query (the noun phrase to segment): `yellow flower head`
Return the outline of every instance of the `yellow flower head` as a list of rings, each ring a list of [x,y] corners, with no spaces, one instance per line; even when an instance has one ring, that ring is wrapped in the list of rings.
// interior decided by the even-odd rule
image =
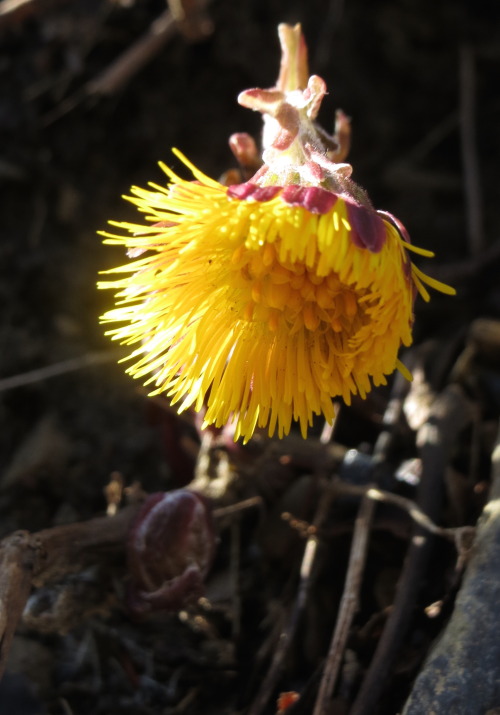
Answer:
[[[449,294],[455,291],[422,274],[409,260],[407,251],[432,254],[412,246],[403,227],[391,215],[374,210],[363,192],[349,180],[350,166],[330,161],[333,154],[340,156],[341,148],[320,151],[312,122],[324,90],[318,78],[311,78],[305,90],[290,89],[286,86],[301,79],[304,56],[298,58],[299,72],[285,74],[283,64],[277,90],[249,90],[239,100],[265,113],[271,124],[263,168],[248,182],[227,187],[203,174],[178,152],[174,152],[190,169],[196,181],[183,180],[162,164],[169,181],[166,187],[151,184],[151,189],[133,188],[131,200],[146,215],[147,224],[112,223],[126,235],[105,234],[107,243],[125,245],[134,260],[110,272],[123,275],[100,286],[116,289],[116,308],[105,314],[102,321],[122,324],[108,332],[114,339],[135,346],[129,373],[153,386],[152,394],[164,392],[179,409],[206,407],[205,423],[220,426],[234,420],[236,437],[250,438],[257,426],[282,436],[288,433],[293,419],[299,422],[304,437],[315,413],[331,421],[334,416],[332,398],[340,396],[349,404],[352,393],[364,397],[373,385],[381,385],[396,368],[410,376],[397,357],[400,346],[412,343],[413,302],[416,292],[429,299],[424,283]],[[299,29],[280,26],[282,43],[289,56],[294,46],[304,52]]]

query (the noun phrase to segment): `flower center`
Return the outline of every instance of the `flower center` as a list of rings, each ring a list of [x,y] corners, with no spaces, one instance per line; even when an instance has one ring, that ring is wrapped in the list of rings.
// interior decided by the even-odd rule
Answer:
[[[345,285],[333,270],[323,277],[315,271],[316,260],[312,267],[308,267],[302,262],[283,261],[279,259],[279,239],[273,244],[267,244],[256,250],[241,246],[232,253],[232,265],[234,284],[239,296],[238,302],[242,307],[242,320],[265,324],[274,332],[283,327],[290,335],[303,328],[311,331],[343,333],[347,338],[352,337],[369,319],[365,311],[375,298],[369,289]]]

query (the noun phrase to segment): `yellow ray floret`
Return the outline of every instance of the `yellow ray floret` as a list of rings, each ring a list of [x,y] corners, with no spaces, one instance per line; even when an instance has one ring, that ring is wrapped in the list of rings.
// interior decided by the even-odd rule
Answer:
[[[352,210],[348,197],[338,196],[330,209],[322,214],[284,200],[278,189],[263,200],[233,198],[226,187],[204,175],[180,155],[196,177],[194,182],[182,179],[162,165],[171,182],[167,187],[152,185],[150,189],[133,188],[131,200],[146,216],[146,224],[113,223],[126,235],[105,234],[107,243],[123,245],[137,259],[106,273],[119,275],[99,285],[116,290],[116,308],[103,315],[103,322],[120,324],[107,333],[115,340],[136,346],[128,372],[152,386],[152,394],[164,392],[180,410],[206,408],[205,423],[220,426],[234,420],[236,437],[250,438],[256,427],[267,427],[269,434],[287,435],[293,419],[299,422],[304,437],[315,415],[323,414],[329,422],[334,418],[332,399],[340,395],[348,404],[353,393],[364,397],[373,385],[383,384],[396,368],[406,371],[398,360],[398,349],[412,343],[413,298],[416,291],[429,298],[424,283],[445,293],[453,290],[426,276],[410,263],[406,249],[415,250],[388,220],[377,217],[383,230],[383,241],[373,251],[356,241]]]

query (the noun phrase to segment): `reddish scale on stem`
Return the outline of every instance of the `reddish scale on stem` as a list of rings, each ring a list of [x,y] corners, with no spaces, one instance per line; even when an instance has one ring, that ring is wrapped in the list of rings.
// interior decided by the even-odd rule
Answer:
[[[382,219],[377,212],[370,206],[362,205],[349,196],[338,194],[320,187],[306,186],[291,184],[284,187],[276,186],[260,186],[252,182],[247,182],[228,187],[227,193],[230,198],[241,200],[250,200],[262,203],[270,201],[279,194],[282,201],[291,206],[304,208],[308,213],[321,215],[329,213],[340,198],[344,201],[352,230],[351,235],[352,242],[359,248],[365,248],[374,253],[380,252],[386,239],[386,230]],[[397,225],[388,214],[391,222],[401,234],[399,221]]]
[[[389,212],[378,209],[377,214],[382,217],[392,225],[397,231],[404,242],[410,245],[412,244],[411,238],[407,230],[403,224],[399,219]],[[406,276],[411,286],[413,294],[414,302],[418,294],[416,286],[412,280],[412,265],[411,260],[407,252],[404,255],[404,259],[403,268]]]

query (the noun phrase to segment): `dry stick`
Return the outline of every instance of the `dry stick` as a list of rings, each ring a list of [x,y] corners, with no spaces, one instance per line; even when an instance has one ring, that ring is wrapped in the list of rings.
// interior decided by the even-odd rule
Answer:
[[[44,118],[44,125],[49,126],[83,102],[87,96],[105,96],[114,94],[132,77],[136,74],[157,55],[166,43],[176,34],[178,27],[177,21],[169,10],[165,10],[150,26],[147,32],[134,43],[116,60],[99,75],[73,94],[65,99],[53,110],[47,113]]]
[[[74,715],[74,712],[65,698],[61,697],[59,699],[58,697],[58,702],[61,706],[64,711],[65,715]]]
[[[20,14],[22,16],[34,13],[36,10],[37,0],[3,0],[0,3],[0,19],[15,17]]]
[[[468,527],[447,529],[439,526],[432,521],[425,512],[423,512],[415,501],[374,487],[353,485],[337,481],[332,484],[332,489],[342,495],[359,495],[365,496],[375,501],[389,503],[407,512],[413,521],[421,527],[433,534],[441,536],[451,541],[455,541],[457,532],[470,528]]]
[[[311,585],[311,572],[317,549],[317,537],[310,537],[306,543],[300,571],[300,583],[295,603],[291,615],[285,628],[281,634],[268,672],[250,709],[249,715],[259,715],[264,710],[283,671],[285,658],[296,631],[300,616],[306,603]]]
[[[358,603],[369,535],[375,509],[374,501],[389,502],[406,511],[414,521],[433,533],[452,538],[454,536],[433,523],[418,507],[413,501],[372,487],[357,486],[337,481],[332,484],[333,491],[363,496],[355,526],[348,570],[337,622],[331,643],[315,707],[314,715],[320,715],[325,712],[332,697],[352,622],[358,607]],[[385,458],[393,437],[393,428],[397,423],[401,415],[404,398],[409,390],[405,380],[397,379],[394,384],[390,400],[384,414],[383,424],[385,428],[380,434],[374,449],[374,461],[381,461]]]
[[[336,625],[330,646],[322,679],[313,715],[323,715],[327,712],[341,665],[344,652],[353,619],[358,609],[359,597],[367,551],[368,541],[375,505],[372,499],[365,495],[360,506],[355,524],[353,538],[345,584]]]
[[[263,504],[263,499],[259,496],[251,497],[245,500],[237,502],[228,506],[215,508],[213,511],[213,515],[214,519],[221,519],[238,513],[254,507],[261,507]]]
[[[482,206],[475,131],[475,64],[474,51],[469,45],[463,45],[460,49],[459,67],[460,83],[460,114],[461,142],[464,172],[464,184],[467,209],[467,218],[470,252],[472,256],[477,255],[484,249],[484,239],[482,221]]]
[[[239,639],[241,628],[241,602],[240,585],[241,523],[238,519],[231,523],[230,530],[231,537],[230,540],[230,581],[232,608],[231,621],[231,635],[234,643]]]
[[[361,487],[344,483],[337,479],[332,485],[333,491],[361,495],[362,499],[355,525],[347,575],[336,624],[332,638],[315,706],[314,715],[322,715],[327,709],[335,687],[352,622],[357,610],[370,530],[375,509],[374,501],[392,501],[391,494],[379,490],[373,487]],[[374,449],[374,463],[384,460],[393,438],[393,429],[400,418],[404,398],[408,391],[405,379],[397,378],[393,386],[391,397],[384,414],[383,423],[385,428],[380,434]],[[414,503],[406,500],[398,505],[411,514],[416,511],[419,517],[423,516]],[[430,521],[430,527],[436,526]]]
[[[123,355],[123,351],[114,351],[106,350],[90,353],[74,358],[16,375],[0,379],[0,392],[23,386],[40,382],[47,379],[95,365],[115,361]]]
[[[183,32],[185,27],[190,39],[200,39],[208,35],[212,29],[211,25],[202,12],[209,0],[199,0],[199,2],[182,3],[185,7],[189,5],[189,14],[184,15],[172,9],[180,3],[170,2],[171,7],[163,12],[151,25],[148,31],[138,40],[100,75],[86,85],[85,90],[89,95],[108,95],[113,94],[155,57],[172,36],[178,31]]]
[[[273,658],[271,665],[255,699],[250,708],[249,715],[259,715],[264,710],[281,675],[284,667],[284,661],[290,645],[296,632],[300,617],[306,604],[312,583],[311,574],[317,549],[318,541],[316,535],[317,528],[322,524],[334,497],[333,491],[329,490],[322,497],[313,522],[312,532],[306,542],[300,570],[300,582],[294,606],[288,622],[284,630],[281,634]]]
[[[109,95],[114,93],[154,57],[177,31],[177,22],[168,8],[151,24],[148,31],[126,50],[123,54],[95,79],[88,82],[85,88],[87,94]]]
[[[26,6],[32,5],[36,4],[36,0],[3,0],[0,3],[0,16],[8,15],[16,12],[22,8]]]
[[[50,125],[72,110],[89,96],[106,96],[114,94],[155,57],[169,40],[179,31],[190,41],[201,40],[212,32],[212,25],[203,11],[210,0],[185,0],[177,1],[171,0],[170,7],[152,22],[148,30],[120,56],[100,74],[46,115],[44,119],[45,125]]]
[[[388,675],[410,622],[429,555],[429,548],[431,544],[431,535],[421,527],[416,526],[399,581],[393,608],[389,617],[367,674],[349,715],[371,715],[375,710],[385,685]],[[438,397],[432,406],[428,419],[416,435],[422,462],[422,474],[417,499],[419,506],[432,520],[436,520],[440,510],[443,485],[443,476],[451,451],[455,444],[459,433],[472,420],[472,406],[458,386],[450,385]]]
[[[0,0],[0,30],[23,22],[33,15],[58,3],[56,2],[45,2],[38,0]]]

